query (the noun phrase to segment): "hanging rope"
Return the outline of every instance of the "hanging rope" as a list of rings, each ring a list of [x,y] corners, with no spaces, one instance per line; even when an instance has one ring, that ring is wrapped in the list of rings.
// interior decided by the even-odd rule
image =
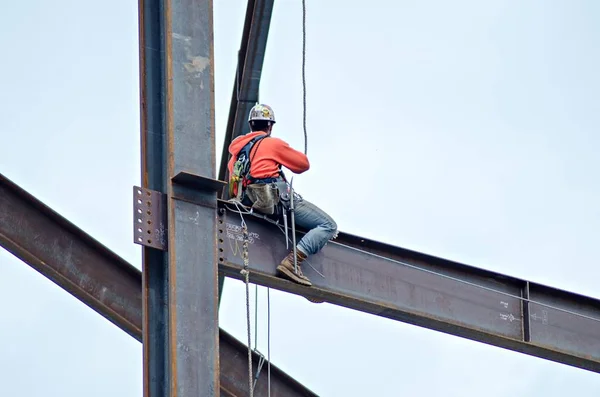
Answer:
[[[303,124],[305,143],[304,154],[307,155],[307,139],[306,116],[306,108],[307,110],[306,101],[306,79],[305,75],[306,53],[306,4],[305,0],[302,0],[303,16],[303,24],[302,22],[303,30],[303,38],[302,61],[302,72],[303,94]]]
[[[266,216],[258,213],[241,208],[238,202],[231,200],[227,201],[235,205],[236,209],[234,209],[225,205],[226,209],[241,216],[244,214],[250,215],[263,220],[276,226],[285,237],[285,230],[283,226],[277,221],[273,220]],[[323,278],[325,277],[318,269],[313,266],[308,258],[302,262],[306,264],[314,271]],[[288,236],[288,242],[292,242],[291,238]]]
[[[228,200],[236,206],[241,219],[241,226],[243,234],[243,268],[240,273],[244,276],[246,288],[246,304],[247,326],[248,350],[248,369],[249,389],[250,397],[253,397],[254,391],[260,374],[265,361],[264,355],[257,350],[257,336],[258,332],[257,328],[258,298],[258,286],[256,286],[255,297],[255,346],[254,350],[260,357],[258,362],[256,375],[252,377],[252,358],[251,335],[250,307],[249,289],[249,248],[248,250],[249,241],[247,224],[245,222],[242,212],[238,203],[232,200]],[[271,387],[270,378],[270,298],[269,291],[267,296],[268,302],[268,357],[267,361],[268,367],[268,396],[270,396]],[[252,212],[245,212],[251,214]]]

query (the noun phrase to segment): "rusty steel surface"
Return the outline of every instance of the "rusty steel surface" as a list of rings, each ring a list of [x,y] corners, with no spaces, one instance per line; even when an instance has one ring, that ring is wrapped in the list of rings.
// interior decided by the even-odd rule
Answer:
[[[594,320],[600,318],[600,306],[597,301],[588,297],[579,296],[575,299],[573,294],[536,284],[530,283],[530,298],[532,302],[529,306],[529,318],[531,341],[541,346],[580,356],[596,362],[600,361],[600,321]],[[571,312],[581,314],[575,316]]]
[[[90,236],[4,176],[0,173],[0,245],[27,264],[35,269],[134,338],[141,342],[143,325],[142,312],[142,272]],[[220,354],[222,392],[230,391],[232,396],[247,396],[247,346],[223,330],[219,331],[221,349]],[[271,396],[317,396],[271,363]],[[256,396],[266,396],[267,379],[264,372],[258,380]],[[254,362],[258,362],[258,355],[253,353]]]
[[[139,60],[141,171],[142,187],[159,192],[165,192],[167,188],[166,179],[167,172],[163,165],[166,160],[165,101],[165,83],[164,20],[163,16],[164,4],[163,0],[138,0],[139,36]],[[167,252],[148,247],[142,247],[142,262],[143,332],[143,392],[145,397],[160,397],[168,395],[170,378],[168,334],[168,261]]]
[[[274,225],[256,217],[245,215],[249,231],[250,281],[258,284],[305,296],[319,297],[331,303],[543,358],[600,373],[600,301],[477,268],[343,233],[316,255],[308,258],[311,266],[303,266],[303,271],[313,283],[313,287],[305,287],[274,276],[276,264],[287,254],[283,232]],[[221,210],[229,206],[219,200],[219,217],[220,271],[227,276],[239,279],[243,263],[241,255],[242,239],[239,214]],[[531,302],[523,298],[528,285]],[[526,323],[530,329],[526,336]]]
[[[144,379],[146,396],[191,395],[216,396],[219,392],[218,296],[215,233],[216,191],[189,189],[189,177],[214,179],[215,158],[214,127],[214,80],[212,0],[142,0],[139,4],[140,30],[140,61],[142,169],[142,186],[166,195],[168,253],[162,254],[144,247],[144,312],[147,319],[145,339]]]
[[[216,230],[216,186],[212,184],[215,175],[215,129],[213,27],[213,0],[165,0],[164,17],[165,29],[166,81],[165,91],[166,105],[166,150],[169,154],[162,165],[168,177],[167,199],[169,226],[169,266],[168,283],[170,392],[170,396],[218,396],[220,387],[217,263]],[[181,185],[176,181],[181,174],[196,177],[202,188],[190,187],[188,183]]]
[[[469,281],[495,290],[500,283],[517,286],[518,290],[514,295],[523,297],[521,310],[522,332],[520,340],[530,343],[517,346],[514,350],[522,349],[535,355],[597,372],[600,370],[600,301],[589,297],[532,282],[493,272],[426,254],[385,244],[340,232],[337,242],[378,255],[415,264],[424,269],[432,270],[445,275],[464,279],[467,274]],[[578,358],[583,358],[590,361],[583,361]]]
[[[139,270],[128,263],[70,222],[4,176],[0,173],[0,245],[49,279],[135,338],[139,338],[142,318],[141,307],[141,295],[139,289]]]

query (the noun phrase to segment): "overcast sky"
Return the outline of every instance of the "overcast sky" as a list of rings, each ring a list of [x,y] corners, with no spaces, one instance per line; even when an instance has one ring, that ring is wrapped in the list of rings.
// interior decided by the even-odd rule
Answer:
[[[297,190],[334,216],[341,230],[533,281],[599,298],[599,181],[600,108],[599,3],[595,1],[346,1],[307,1],[308,152],[312,170],[294,179]],[[137,1],[35,1],[6,3],[0,16],[0,109],[0,171],[139,268],[141,248],[132,242],[131,186],[140,183],[137,20]],[[315,305],[298,296],[271,292],[271,361],[321,396],[565,396],[597,396],[600,391],[600,375],[332,305]],[[5,251],[0,249],[0,358],[0,382],[3,396],[142,396],[142,345]],[[259,98],[273,107],[278,121],[274,134],[303,150],[301,62],[301,1],[278,0],[274,10]],[[245,11],[245,0],[215,1],[215,62],[217,149],[219,162]],[[246,337],[244,283],[227,280],[220,315],[221,326],[242,341]],[[266,289],[259,288],[259,349],[266,353]],[[339,190],[335,177],[349,183]]]

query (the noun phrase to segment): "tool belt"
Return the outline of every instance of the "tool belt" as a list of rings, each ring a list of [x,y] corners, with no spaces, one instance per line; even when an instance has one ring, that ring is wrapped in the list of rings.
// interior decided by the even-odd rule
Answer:
[[[246,190],[246,194],[252,203],[252,207],[253,209],[266,215],[272,215],[278,212],[277,208],[280,202],[280,196],[278,186],[274,183],[255,183],[247,186]]]

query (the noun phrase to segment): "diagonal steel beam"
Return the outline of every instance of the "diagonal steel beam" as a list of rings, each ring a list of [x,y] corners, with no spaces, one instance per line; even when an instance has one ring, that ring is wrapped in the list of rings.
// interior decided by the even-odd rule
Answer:
[[[247,116],[251,108],[259,99],[259,89],[274,2],[274,0],[248,0],[240,48],[238,52],[238,61],[231,100],[228,120],[222,150],[218,179],[224,181],[228,180],[227,162],[229,158],[228,147],[234,138],[243,134],[247,124]],[[222,294],[224,283],[224,276],[219,275],[218,283],[219,293],[219,303]],[[219,197],[223,198],[227,197],[226,188],[220,192]]]
[[[334,304],[397,320],[595,372],[600,372],[600,300],[583,296],[417,252],[342,233],[309,261],[314,268],[303,266],[303,271],[313,282],[313,287],[309,288],[275,277],[275,266],[287,253],[284,234],[274,225],[254,216],[244,216],[251,238],[249,246],[251,282],[305,296],[317,297]],[[243,264],[241,252],[240,214],[226,210],[228,203],[220,201],[219,235],[220,251],[220,272],[239,280]]]
[[[228,121],[226,129],[218,176],[220,180],[227,181],[228,146],[235,137],[242,135],[247,127],[247,117],[251,108],[259,99],[259,89],[274,2],[274,0],[248,0],[247,7],[240,48],[238,54],[238,61],[230,106]]]
[[[0,173],[0,245],[30,266],[48,278],[140,342],[142,338],[143,319],[142,312],[142,275],[140,271],[4,176]],[[220,353],[220,382],[222,396],[247,396],[247,347],[222,329],[219,331]],[[299,397],[316,395],[275,366],[271,364],[271,395]],[[267,377],[264,371],[258,380],[254,396],[267,396]],[[257,368],[259,357],[253,353],[253,368]]]

